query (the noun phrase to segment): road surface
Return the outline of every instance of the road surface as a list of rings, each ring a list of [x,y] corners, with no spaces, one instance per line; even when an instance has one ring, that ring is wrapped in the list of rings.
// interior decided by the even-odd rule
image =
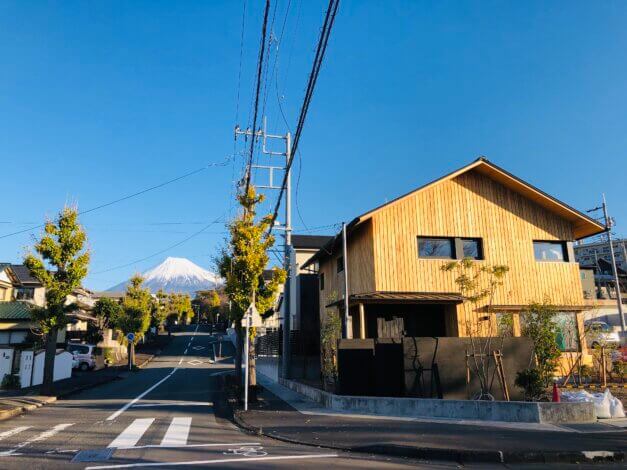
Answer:
[[[127,378],[106,384],[0,423],[0,469],[68,469],[177,468],[184,467],[207,468],[351,468],[416,468],[419,464],[415,461],[337,452],[326,449],[289,444],[242,432],[229,421],[224,392],[217,374],[232,373],[232,359],[215,360],[214,349],[217,340],[201,327],[192,326],[176,334],[163,353],[140,372],[130,373]],[[423,468],[456,468],[455,464],[428,464]],[[223,355],[229,352],[226,344]]]

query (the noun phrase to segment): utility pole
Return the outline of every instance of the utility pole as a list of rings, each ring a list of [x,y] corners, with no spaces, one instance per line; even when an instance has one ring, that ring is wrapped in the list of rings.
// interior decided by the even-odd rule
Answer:
[[[284,288],[283,340],[283,351],[281,365],[282,377],[288,378],[289,372],[291,316],[291,235],[292,231],[291,218],[291,170],[289,166],[292,153],[292,138],[289,132],[284,135],[278,135],[268,134],[266,130],[267,126],[266,118],[264,116],[262,129],[255,131],[249,129],[243,130],[236,126],[235,131],[235,138],[243,134],[245,138],[262,139],[262,153],[271,157],[285,157],[285,165],[278,165],[272,162],[268,164],[251,164],[247,171],[257,169],[266,171],[268,176],[267,184],[255,185],[260,190],[281,190],[282,186],[275,184],[276,172],[286,172],[286,185],[284,193],[285,201],[285,224],[273,227],[284,231],[284,252],[283,261],[287,276]],[[285,150],[281,152],[270,150],[267,145],[268,139],[285,141]]]
[[[609,216],[606,203],[605,194],[603,194],[603,211],[607,233],[607,241],[608,241],[611,259],[611,263],[616,290],[618,313],[620,317],[622,333],[625,333],[626,327],[624,315],[623,313],[622,298],[620,290],[620,285],[613,244],[612,242],[611,231],[613,225],[613,221]]]
[[[347,236],[346,225],[343,221],[342,226],[343,259],[344,281],[344,317],[345,333],[344,338],[350,339],[352,335],[349,330],[350,325],[349,302],[349,292],[348,269]]]
[[[592,211],[602,210],[604,219],[604,224],[606,228],[607,241],[609,246],[610,256],[610,262],[612,269],[612,274],[614,279],[616,291],[616,298],[622,333],[625,334],[626,330],[626,326],[624,314],[623,312],[622,297],[620,290],[620,285],[616,263],[614,248],[612,241],[611,230],[614,224],[613,220],[609,215],[606,202],[605,194],[602,195],[602,206],[588,210],[588,212],[594,212]],[[608,293],[609,295],[609,288]]]

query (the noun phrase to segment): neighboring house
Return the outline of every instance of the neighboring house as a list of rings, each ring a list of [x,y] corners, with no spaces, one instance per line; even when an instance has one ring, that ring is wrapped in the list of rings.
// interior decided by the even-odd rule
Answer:
[[[20,265],[10,264],[5,270],[13,285],[13,293],[12,300],[26,301],[40,307],[45,306],[45,288],[38,279],[32,276],[28,268],[24,265]]]
[[[31,319],[31,311],[33,306],[27,302],[19,301],[6,301],[0,303],[0,345],[11,345],[23,343],[27,338],[29,331],[36,326]]]
[[[597,266],[600,259],[606,261],[611,275],[611,256],[608,242],[604,240],[591,242],[576,244],[574,248],[576,260],[583,266]],[[615,258],[617,267],[623,271],[627,271],[627,239],[615,239],[612,244],[614,249]]]
[[[496,331],[499,315],[512,315],[514,336],[520,336],[521,312],[531,303],[546,300],[559,308],[558,321],[563,331],[561,346],[564,351],[586,351],[583,339],[583,312],[587,307],[584,301],[579,265],[575,259],[573,248],[574,241],[600,233],[606,228],[593,219],[545,193],[485,159],[481,158],[464,167],[355,218],[347,227],[349,313],[345,338],[464,337],[475,331]],[[478,308],[463,298],[455,281],[455,274],[441,269],[448,261],[471,257],[483,265],[507,265],[510,269],[494,296],[493,309],[497,314],[489,316],[483,304]],[[344,318],[344,260],[341,232],[315,254],[302,268],[319,265],[320,315],[338,314]]]

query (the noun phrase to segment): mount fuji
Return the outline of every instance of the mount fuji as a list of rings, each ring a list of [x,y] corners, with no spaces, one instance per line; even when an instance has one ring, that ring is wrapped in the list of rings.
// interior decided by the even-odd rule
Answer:
[[[160,288],[167,292],[187,293],[192,294],[196,291],[203,290],[209,290],[219,288],[223,282],[219,276],[209,271],[204,269],[185,258],[168,257],[160,264],[142,274],[144,278],[144,286],[150,289],[155,294]],[[128,280],[108,289],[110,291],[120,292],[125,290],[128,283]]]

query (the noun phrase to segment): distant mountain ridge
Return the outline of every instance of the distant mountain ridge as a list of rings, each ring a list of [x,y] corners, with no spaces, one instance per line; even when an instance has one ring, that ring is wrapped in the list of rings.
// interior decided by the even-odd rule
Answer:
[[[202,290],[209,290],[219,288],[223,283],[222,279],[217,275],[199,266],[185,258],[168,257],[160,264],[142,274],[145,280],[143,285],[147,287],[154,293],[161,289],[167,292],[187,293],[192,294],[197,291]],[[125,290],[129,281],[125,281],[110,288],[108,291],[115,292],[120,292]]]

